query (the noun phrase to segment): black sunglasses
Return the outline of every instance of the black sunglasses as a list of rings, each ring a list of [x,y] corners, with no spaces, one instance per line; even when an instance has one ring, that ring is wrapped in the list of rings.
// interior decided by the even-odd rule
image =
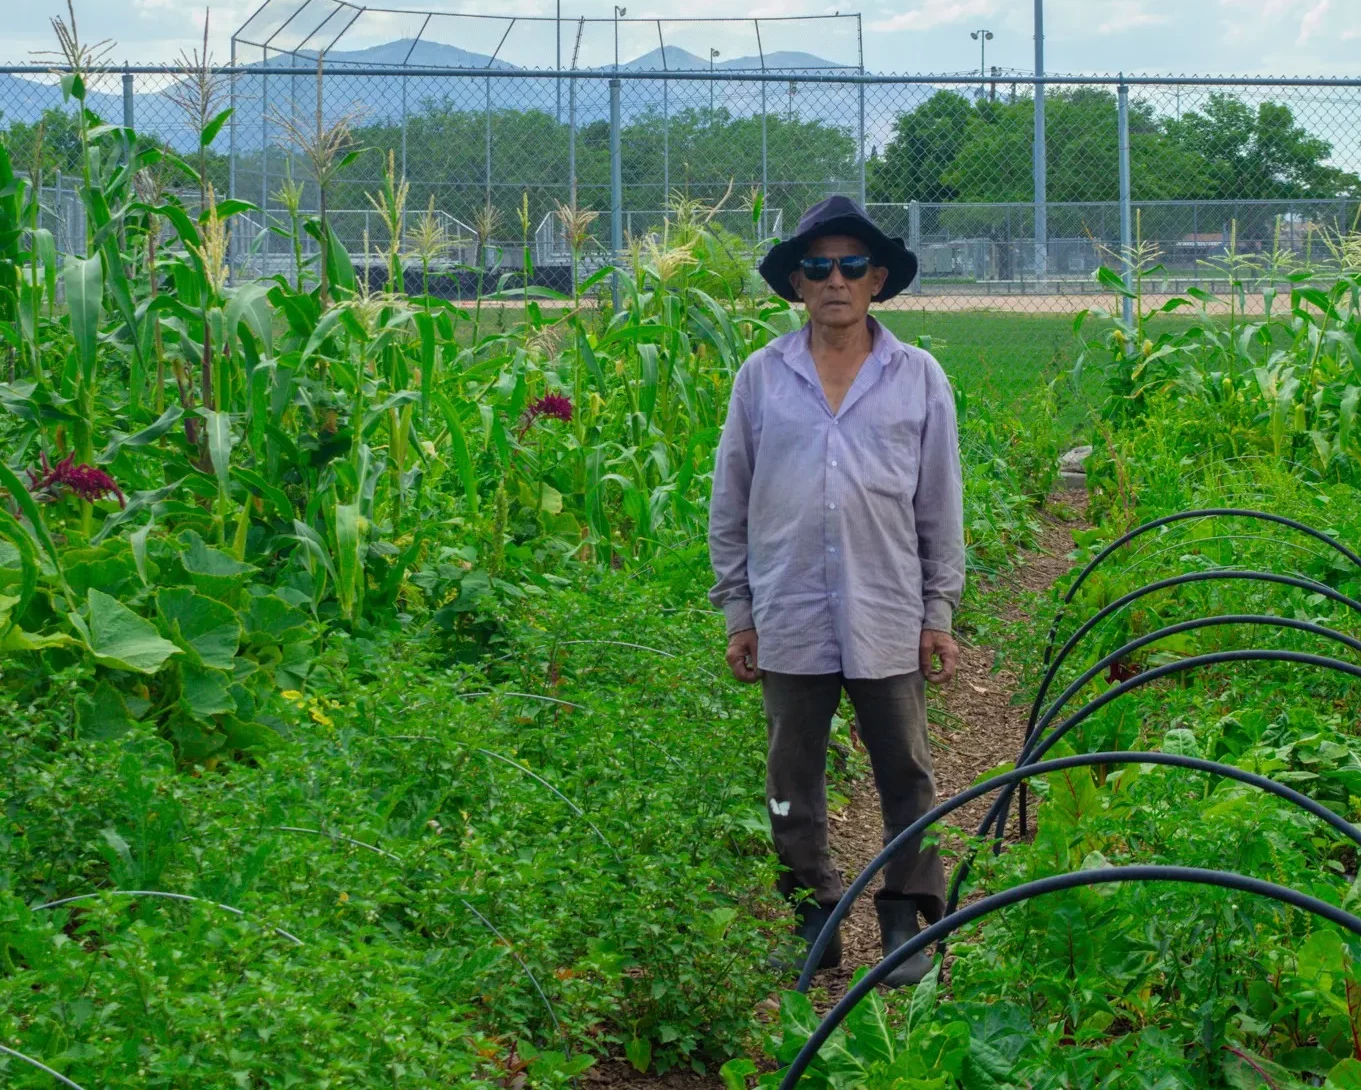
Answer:
[[[811,281],[823,281],[829,278],[834,267],[838,267],[846,280],[858,280],[866,275],[872,262],[870,256],[860,255],[847,255],[839,257],[829,257],[823,256],[802,258],[800,264],[804,277]]]

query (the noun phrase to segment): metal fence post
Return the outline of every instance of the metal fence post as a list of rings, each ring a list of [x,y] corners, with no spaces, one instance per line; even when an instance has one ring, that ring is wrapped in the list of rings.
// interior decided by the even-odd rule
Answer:
[[[570,207],[575,210],[577,206],[576,132],[576,82],[574,77],[569,80],[569,119],[568,142],[569,198]]]
[[[269,237],[269,220],[268,216],[269,184],[268,157],[269,151],[268,128],[268,85],[266,72],[262,68],[261,139],[261,198],[260,203],[263,252],[261,260],[261,272],[267,275],[268,265]],[[267,66],[268,60],[267,55],[264,60]]]
[[[122,78],[123,110],[123,127],[130,129],[135,128],[134,83],[134,75],[129,71],[125,71]]]
[[[229,83],[229,101],[232,112],[229,119],[228,197],[234,200],[236,196],[237,152],[237,116],[236,37],[232,36],[230,47],[230,63],[232,72]],[[228,276],[231,277],[235,264],[233,259],[237,246],[236,231],[229,236]]]
[[[669,178],[669,81],[664,75],[663,80],[663,182],[662,205],[663,209],[668,208],[670,191]]]
[[[622,231],[622,173],[620,103],[621,80],[613,77],[609,82],[610,106],[611,207],[611,259],[616,268],[612,281],[612,300],[616,313],[619,306],[619,280],[617,268],[623,246]]]
[[[866,204],[866,157],[865,153],[866,135],[865,110],[865,85],[862,81],[858,86],[858,107],[859,121],[858,132],[859,140],[858,144],[859,174],[859,200],[862,207]]]
[[[402,76],[402,112],[401,135],[401,176],[404,181],[407,176],[408,152],[408,89],[409,77]]]
[[[1130,143],[1128,105],[1128,85],[1124,82],[1122,73],[1122,82],[1118,85],[1117,100],[1118,105],[1119,193],[1121,245],[1123,276],[1126,289],[1133,289],[1133,246],[1131,212]],[[1122,316],[1127,328],[1133,324],[1132,299],[1126,296],[1122,300]],[[1126,345],[1127,354],[1133,354],[1134,345],[1127,340]]]
[[[492,104],[491,81],[489,75],[485,81],[485,204],[489,209],[492,205]]]
[[[909,217],[909,238],[908,247],[918,258],[918,272],[912,283],[911,290],[913,294],[921,294],[922,288],[921,251],[921,206],[919,200],[913,199],[908,205]]]
[[[761,89],[761,195],[762,199],[761,212],[759,220],[759,230],[761,241],[767,237],[767,209],[769,201],[768,186],[767,88],[767,83],[763,80],[760,85]]]
[[[1047,169],[1045,123],[1044,47],[1043,22],[1043,0],[1034,0],[1034,38],[1035,60],[1033,160],[1035,251],[1035,280],[1041,282],[1047,275]]]

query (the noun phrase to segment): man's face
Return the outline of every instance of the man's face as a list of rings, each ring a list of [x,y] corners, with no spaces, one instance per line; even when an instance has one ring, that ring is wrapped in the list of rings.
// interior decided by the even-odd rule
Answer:
[[[810,280],[799,267],[791,274],[791,284],[806,306],[811,322],[833,328],[848,327],[865,321],[872,298],[882,289],[888,274],[888,269],[871,265],[865,276],[858,279],[846,279],[839,266],[834,266],[828,278],[820,281]],[[870,248],[861,240],[846,236],[827,236],[813,241],[803,256],[835,258],[854,256],[870,256]]]

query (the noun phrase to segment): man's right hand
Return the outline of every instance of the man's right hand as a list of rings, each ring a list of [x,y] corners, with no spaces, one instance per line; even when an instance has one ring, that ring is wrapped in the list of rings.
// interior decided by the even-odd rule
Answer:
[[[762,673],[758,665],[758,637],[755,629],[749,629],[735,633],[729,637],[726,660],[735,678],[745,683],[753,683],[761,679]]]

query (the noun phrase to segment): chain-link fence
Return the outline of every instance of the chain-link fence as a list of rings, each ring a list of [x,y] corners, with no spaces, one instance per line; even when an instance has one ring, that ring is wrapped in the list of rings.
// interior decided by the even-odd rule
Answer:
[[[833,191],[863,199],[875,220],[919,252],[922,272],[904,306],[1067,310],[1094,300],[1097,267],[1122,268],[1121,255],[1141,245],[1144,264],[1161,263],[1168,290],[1223,287],[1229,266],[1255,257],[1279,270],[1295,262],[1326,262],[1361,213],[1361,81],[1085,77],[973,76],[870,76],[848,64],[782,69],[768,52],[759,71],[683,67],[666,43],[659,53],[668,70],[606,69],[441,68],[329,62],[322,72],[298,54],[208,71],[140,68],[92,75],[86,105],[102,119],[130,124],[205,171],[217,191],[258,206],[237,220],[234,261],[241,272],[279,271],[293,261],[290,209],[305,216],[320,204],[313,152],[317,134],[344,123],[361,155],[337,170],[327,186],[328,218],[355,258],[388,247],[387,227],[374,205],[388,162],[406,185],[404,235],[435,224],[446,241],[439,263],[520,269],[526,250],[542,283],[569,284],[574,251],[580,273],[598,267],[646,235],[662,241],[667,220],[705,218],[724,243],[754,261],[769,240],[792,232],[803,208]],[[72,179],[80,173],[79,138],[56,76],[28,68],[0,69],[0,121],[18,170],[41,171],[48,211],[68,247],[84,234]],[[235,111],[209,148],[199,148],[200,116],[185,104],[206,83],[212,109]],[[570,244],[561,211],[573,208],[598,213],[577,247]],[[1037,85],[1044,108],[1044,154],[1035,155]]]

